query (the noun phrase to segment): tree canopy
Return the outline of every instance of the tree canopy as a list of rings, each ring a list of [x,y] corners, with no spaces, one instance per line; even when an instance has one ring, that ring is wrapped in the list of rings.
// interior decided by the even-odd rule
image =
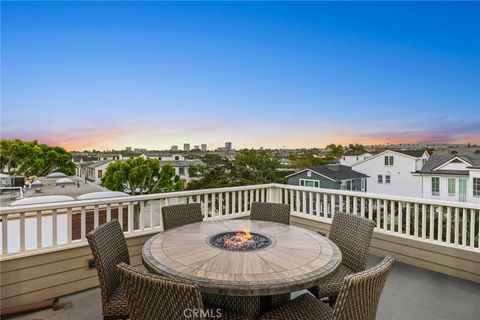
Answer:
[[[111,190],[127,192],[132,195],[157,193],[164,192],[178,191],[183,189],[183,182],[175,173],[175,169],[169,164],[161,166],[159,160],[155,159],[144,159],[140,157],[136,157],[125,161],[116,161],[111,163],[107,168],[105,174],[102,178],[101,185]]]
[[[356,153],[363,153],[367,152],[367,151],[364,145],[358,144],[349,144],[347,148],[349,152]]]
[[[45,144],[39,144],[36,140],[32,141],[25,141],[16,139],[14,140],[0,140],[0,167],[2,171],[12,175],[21,175],[30,176],[28,175],[44,176],[55,171],[61,172],[67,175],[75,175],[75,164],[73,163],[71,154],[61,147],[53,146],[49,146]]]
[[[274,157],[270,151],[262,150],[245,149],[238,152],[234,160],[231,161],[214,154],[208,154],[202,159],[204,165],[191,168],[188,172],[193,176],[197,175],[200,179],[191,181],[188,186],[189,189],[195,189],[210,188],[256,184],[260,184],[273,182],[277,182],[276,169],[280,166],[280,162]]]
[[[327,157],[329,157],[337,159],[341,157],[344,153],[344,149],[342,145],[329,144],[326,148],[327,153]]]

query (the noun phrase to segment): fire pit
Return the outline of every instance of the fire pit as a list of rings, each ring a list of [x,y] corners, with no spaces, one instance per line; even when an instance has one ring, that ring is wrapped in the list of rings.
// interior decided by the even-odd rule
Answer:
[[[208,238],[207,242],[211,245],[218,248],[226,250],[237,251],[250,251],[262,249],[266,248],[272,244],[272,240],[266,236],[256,233],[252,233],[247,230],[240,232],[226,232],[214,235]]]

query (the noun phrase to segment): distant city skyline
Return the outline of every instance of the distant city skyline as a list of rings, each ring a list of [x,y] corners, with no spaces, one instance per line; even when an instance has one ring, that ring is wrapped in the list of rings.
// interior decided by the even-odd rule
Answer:
[[[248,147],[282,148],[323,147],[329,143],[345,144],[426,143],[480,143],[480,4],[443,2],[295,3],[259,3],[67,2],[1,2],[1,53],[2,57],[1,138],[33,140],[64,147],[68,150],[91,150],[122,149],[128,146],[151,149],[168,149],[173,145],[220,147],[230,140],[236,149]]]

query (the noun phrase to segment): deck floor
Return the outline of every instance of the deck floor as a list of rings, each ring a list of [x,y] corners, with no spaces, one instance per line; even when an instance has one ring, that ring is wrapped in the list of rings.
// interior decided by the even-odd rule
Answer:
[[[434,320],[447,319],[466,320],[479,319],[480,311],[480,284],[425,270],[401,263],[397,263],[394,268],[386,284],[380,303],[377,315],[377,319],[387,320],[391,319]],[[61,320],[65,319],[72,320],[101,319],[100,289],[92,289],[60,298],[60,307],[58,311],[46,310],[28,314],[13,318],[25,320]],[[368,264],[372,266],[379,262],[381,258],[371,256]],[[298,292],[291,295],[295,297],[304,292]]]

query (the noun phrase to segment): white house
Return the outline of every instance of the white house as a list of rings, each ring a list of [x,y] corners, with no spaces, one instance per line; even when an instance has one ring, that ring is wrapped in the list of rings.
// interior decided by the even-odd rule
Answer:
[[[433,155],[418,173],[421,177],[422,181],[422,195],[424,198],[445,200],[465,202],[480,203],[480,155]]]
[[[366,159],[372,156],[372,154],[368,152],[362,152],[358,153],[350,152],[346,152],[340,159],[340,163],[341,165],[352,166],[353,164]]]
[[[110,160],[104,160],[96,162],[87,166],[86,168],[85,175],[86,173],[85,179],[94,183],[99,184],[101,183],[101,179],[105,173],[107,168],[114,160],[108,159]]]
[[[378,154],[373,155],[352,165],[352,169],[368,176],[367,180],[368,192],[375,193],[389,194],[401,196],[414,197],[422,197],[422,185],[421,176],[413,174],[421,170],[423,166],[429,158],[428,153],[423,150],[386,150]]]
[[[183,180],[189,183],[192,179],[189,174],[188,169],[192,166],[202,165],[204,163],[200,160],[196,159],[186,159],[182,154],[172,153],[174,154],[166,153],[151,152],[147,153],[141,155],[141,157],[146,158],[151,158],[160,160],[160,165],[170,164],[175,170],[176,174]]]

